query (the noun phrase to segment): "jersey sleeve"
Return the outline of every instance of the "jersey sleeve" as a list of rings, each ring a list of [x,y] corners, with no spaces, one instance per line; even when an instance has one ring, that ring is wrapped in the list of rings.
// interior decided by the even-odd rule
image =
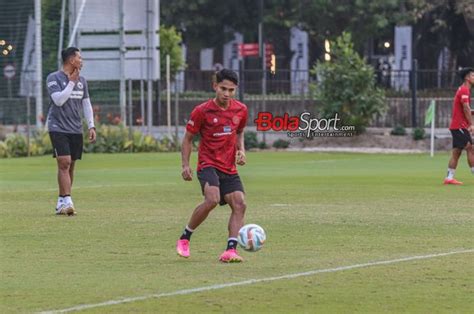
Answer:
[[[190,119],[188,121],[186,125],[186,130],[191,133],[195,134],[199,133],[203,120],[203,116],[202,111],[200,107],[196,107],[191,113]]]
[[[244,109],[244,113],[242,118],[239,124],[237,131],[237,133],[241,133],[246,126],[247,125],[248,115],[248,111],[246,107]]]
[[[49,76],[48,74],[46,85],[47,83],[47,89],[50,96],[54,93],[62,91],[59,80],[56,79],[58,78],[54,75],[50,74]]]
[[[460,92],[460,101],[462,104],[466,104],[469,105],[470,103],[470,94],[468,89],[466,88],[462,88]]]

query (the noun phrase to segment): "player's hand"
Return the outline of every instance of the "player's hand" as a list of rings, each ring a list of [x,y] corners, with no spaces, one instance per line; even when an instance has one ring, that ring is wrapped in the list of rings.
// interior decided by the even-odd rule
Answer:
[[[91,128],[90,130],[89,128],[89,142],[91,143],[95,143],[96,141],[96,132],[95,128]]]
[[[244,151],[242,150],[238,150],[236,154],[236,162],[237,164],[242,166],[245,165],[246,161],[246,156]]]
[[[183,179],[186,181],[192,181],[192,171],[190,167],[188,166],[183,166],[182,175]]]
[[[471,134],[474,134],[474,125],[471,125],[468,129]]]
[[[75,68],[74,69],[71,74],[68,74],[68,77],[69,81],[77,82],[79,79],[79,73],[80,75],[79,69]]]

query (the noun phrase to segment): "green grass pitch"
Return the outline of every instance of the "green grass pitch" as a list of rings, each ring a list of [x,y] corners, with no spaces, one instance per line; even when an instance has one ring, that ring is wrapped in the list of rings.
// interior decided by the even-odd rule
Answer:
[[[447,153],[430,158],[426,155],[382,155],[281,152],[250,152],[247,165],[238,169],[246,189],[247,208],[246,222],[260,224],[267,231],[267,244],[257,253],[242,252],[245,263],[224,265],[217,258],[226,246],[228,207],[218,207],[195,233],[191,243],[191,259],[180,259],[175,252],[175,242],[195,205],[201,201],[200,187],[196,178],[190,183],[180,179],[180,157],[177,153],[145,154],[87,155],[77,164],[73,196],[79,214],[75,217],[57,217],[53,213],[57,195],[55,160],[49,157],[0,160],[0,313],[25,313],[68,308],[75,306],[243,281],[399,258],[474,248],[474,179],[463,159],[458,168],[457,178],[465,182],[465,186],[446,186],[442,184],[448,160]],[[474,252],[368,267],[239,286],[87,309],[83,313],[303,313],[356,312],[467,313],[473,310]]]

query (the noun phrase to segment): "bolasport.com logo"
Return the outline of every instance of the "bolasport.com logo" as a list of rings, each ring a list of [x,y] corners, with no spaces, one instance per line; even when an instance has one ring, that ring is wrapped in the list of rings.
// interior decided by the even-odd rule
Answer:
[[[343,125],[337,113],[331,118],[316,118],[309,112],[304,112],[297,116],[290,116],[287,112],[282,116],[275,116],[269,112],[259,112],[256,119],[254,121],[258,131],[282,131],[287,132],[288,137],[292,138],[303,137],[307,138],[322,137],[351,137],[357,134],[355,126],[349,125]]]

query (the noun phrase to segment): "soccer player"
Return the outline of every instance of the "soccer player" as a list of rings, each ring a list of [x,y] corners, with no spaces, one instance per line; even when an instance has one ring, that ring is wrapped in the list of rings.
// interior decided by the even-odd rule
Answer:
[[[474,133],[474,128],[472,121],[470,103],[470,89],[474,84],[474,68],[464,68],[459,72],[463,83],[458,89],[454,98],[451,123],[449,128],[452,134],[453,142],[453,146],[452,155],[448,165],[448,169],[447,176],[444,181],[444,184],[462,185],[463,183],[455,179],[454,177],[458,162],[464,148],[467,153],[467,160],[472,173],[474,174],[474,149],[472,145],[472,139],[470,133]]]
[[[94,143],[96,139],[96,135],[92,108],[89,96],[88,88],[86,80],[79,74],[83,64],[79,48],[74,47],[70,47],[62,51],[63,69],[47,75],[47,86],[51,101],[47,121],[48,128],[53,148],[53,157],[56,158],[58,170],[57,176],[59,188],[59,195],[55,211],[56,215],[75,215],[75,211],[73,202],[71,196],[75,165],[76,160],[81,159],[83,148],[82,121],[80,113],[82,110],[88,127],[88,137],[90,142]]]
[[[214,98],[195,107],[187,124],[182,144],[182,176],[185,181],[191,181],[193,176],[189,163],[192,147],[192,142],[195,135],[200,134],[201,138],[199,145],[198,154],[197,176],[199,180],[204,197],[204,201],[195,208],[177,244],[176,248],[179,255],[186,258],[190,256],[189,243],[192,234],[218,204],[222,205],[229,204],[231,209],[228,225],[228,233],[227,248],[220,256],[219,260],[224,263],[241,262],[243,258],[237,254],[237,239],[238,231],[243,225],[246,206],[244,196],[244,189],[235,164],[242,165],[246,163],[244,144],[244,129],[246,125],[248,114],[246,105],[234,99],[238,83],[237,73],[227,69],[223,69],[215,74],[213,85],[216,94]]]

